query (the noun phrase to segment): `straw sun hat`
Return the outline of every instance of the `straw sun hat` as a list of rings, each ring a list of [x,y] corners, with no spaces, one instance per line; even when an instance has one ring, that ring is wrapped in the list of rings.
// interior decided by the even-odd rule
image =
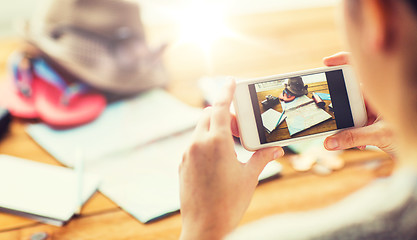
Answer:
[[[132,1],[121,0],[47,0],[26,24],[23,33],[26,40],[40,49],[43,54],[55,64],[78,79],[104,92],[126,95],[133,94],[155,86],[163,86],[166,82],[166,78],[162,69],[160,59],[163,49],[151,50],[146,42],[138,4]]]
[[[288,83],[286,85],[285,83],[286,89],[287,89],[296,97],[303,96],[301,95],[306,95],[308,92],[308,85],[305,85],[301,77],[293,77],[288,79]]]

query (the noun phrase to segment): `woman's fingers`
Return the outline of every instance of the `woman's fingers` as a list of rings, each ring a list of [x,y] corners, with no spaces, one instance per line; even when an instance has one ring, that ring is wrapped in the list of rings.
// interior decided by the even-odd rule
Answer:
[[[226,131],[231,132],[230,125],[231,121],[230,106],[232,102],[234,94],[235,88],[235,80],[230,80],[227,84],[214,103],[212,108],[212,112],[210,122],[210,130],[218,131],[218,130],[222,131]]]
[[[202,115],[198,123],[197,124],[193,134],[194,138],[195,139],[201,136],[201,134],[202,134],[209,131],[210,126],[211,110],[212,110],[211,107],[208,107],[203,110]]]
[[[272,148],[267,148],[259,150],[254,153],[251,158],[247,163],[247,165],[252,172],[257,176],[259,176],[262,171],[265,167],[270,161],[275,160],[283,156],[284,152],[282,148],[280,147],[270,147]]]
[[[211,130],[225,130],[231,132],[236,137],[240,137],[236,116],[231,114],[230,113],[230,105],[233,99],[234,91],[235,87],[235,83],[232,79],[229,84],[227,84],[225,88],[216,101],[212,107],[208,107],[204,109],[201,117],[195,129],[194,134],[194,139],[201,137],[203,133],[207,132]]]
[[[371,145],[379,147],[384,150],[384,148],[389,148],[393,143],[393,139],[392,132],[383,124],[379,122],[365,127],[352,129],[342,131],[334,135],[327,138],[324,143],[326,149],[331,150],[339,150],[362,146]]]
[[[240,137],[240,134],[238,126],[237,120],[235,115],[232,115],[231,118],[231,128],[233,136],[238,137]]]
[[[323,58],[323,63],[327,66],[337,66],[342,65],[349,64],[349,53],[345,52],[340,52],[331,56]]]

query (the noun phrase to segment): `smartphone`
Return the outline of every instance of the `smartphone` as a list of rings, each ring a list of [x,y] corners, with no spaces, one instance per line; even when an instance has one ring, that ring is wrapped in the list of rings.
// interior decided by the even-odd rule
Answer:
[[[247,149],[252,151],[271,146],[285,146],[300,141],[322,136],[330,135],[343,129],[365,126],[367,120],[367,116],[364,102],[360,87],[350,66],[345,65],[341,66],[321,68],[248,80],[237,81],[234,99],[234,105],[239,128],[242,145]]]

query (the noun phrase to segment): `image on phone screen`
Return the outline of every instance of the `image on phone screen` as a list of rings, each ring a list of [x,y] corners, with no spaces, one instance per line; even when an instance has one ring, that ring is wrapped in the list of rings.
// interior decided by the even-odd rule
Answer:
[[[331,71],[287,78],[283,79],[270,80],[249,85],[249,90],[261,144],[296,138],[346,128],[353,127],[354,123],[350,106],[342,69]]]

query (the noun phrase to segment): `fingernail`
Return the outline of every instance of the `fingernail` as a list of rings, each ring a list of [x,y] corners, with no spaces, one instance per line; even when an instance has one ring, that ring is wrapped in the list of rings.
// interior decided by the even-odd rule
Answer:
[[[273,157],[273,159],[277,159],[283,156],[284,154],[284,153],[283,149],[279,149],[275,151]]]
[[[327,140],[326,143],[326,148],[330,150],[333,150],[338,148],[339,146],[339,144],[337,140],[333,138],[331,138]]]

